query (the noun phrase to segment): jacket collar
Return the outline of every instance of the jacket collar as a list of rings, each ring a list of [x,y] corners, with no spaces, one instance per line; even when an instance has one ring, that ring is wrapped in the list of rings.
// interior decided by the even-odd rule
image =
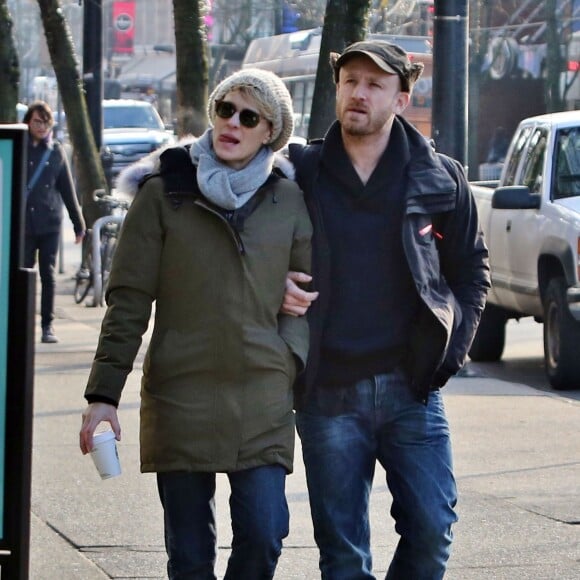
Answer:
[[[331,127],[327,133],[321,153],[321,163],[326,167],[328,174],[345,185],[349,191],[359,197],[371,195],[377,192],[383,192],[390,187],[396,187],[400,188],[405,178],[405,168],[408,161],[408,151],[404,144],[404,140],[398,137],[401,131],[398,126],[393,128],[393,135],[366,184],[362,183],[345,149],[339,122],[337,120]]]
[[[435,151],[432,143],[425,138],[417,129],[402,117],[397,116],[395,123],[399,124],[403,130],[409,152],[407,197],[410,198],[426,196],[441,197],[455,196],[457,189],[457,184],[444,166],[439,154]]]
[[[456,194],[457,184],[446,169],[432,145],[417,129],[402,117],[396,116],[393,125],[391,140],[380,163],[383,163],[395,153],[398,165],[406,167],[407,187],[406,195],[409,200],[426,196],[433,198],[448,198]],[[321,162],[328,164],[335,176],[339,179],[352,184],[354,179],[360,183],[351,162],[346,163],[347,155],[343,145],[339,122],[335,121],[328,130],[322,146],[321,157]]]
[[[50,133],[46,138],[39,140],[36,145],[33,144],[32,139],[28,139],[28,148],[39,151],[47,149],[52,150],[54,147],[54,141]]]

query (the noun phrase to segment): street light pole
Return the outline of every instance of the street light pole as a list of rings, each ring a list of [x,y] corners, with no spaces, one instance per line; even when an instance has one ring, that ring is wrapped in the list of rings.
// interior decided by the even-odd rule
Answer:
[[[468,55],[467,43],[468,37],[468,0],[435,0],[434,13],[433,82],[432,133],[437,150],[456,159],[465,167],[467,160],[467,125],[468,75],[467,71]]]
[[[83,15],[83,78],[87,105],[95,142],[99,151],[102,143],[102,115],[103,81],[102,67],[103,57],[103,19],[102,0],[85,0]]]

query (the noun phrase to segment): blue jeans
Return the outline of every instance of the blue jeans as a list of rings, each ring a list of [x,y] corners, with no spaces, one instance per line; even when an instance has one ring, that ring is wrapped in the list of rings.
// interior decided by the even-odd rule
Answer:
[[[297,414],[297,425],[302,444],[316,542],[320,551],[320,566],[323,580],[360,580],[373,578],[370,545],[369,502],[376,461],[385,469],[387,484],[393,498],[391,512],[400,539],[386,577],[390,580],[434,580],[443,578],[452,540],[451,526],[457,519],[454,509],[457,500],[448,424],[440,391],[431,392],[427,406],[414,399],[403,373],[392,373],[361,381],[350,387],[338,389],[319,389],[307,408]],[[342,400],[340,414],[332,416],[324,409],[331,409],[337,396]]]
[[[282,547],[282,541],[289,533],[289,514],[285,494],[285,469],[279,465],[269,465],[227,474],[231,485],[230,506],[233,533],[232,548],[224,580],[238,580],[244,578],[259,580],[269,580],[273,578]],[[215,492],[216,480],[215,473],[191,472],[157,473],[157,481],[160,498],[164,509],[165,543],[168,556],[167,574],[171,580],[215,580],[214,568],[217,554],[216,549]]]

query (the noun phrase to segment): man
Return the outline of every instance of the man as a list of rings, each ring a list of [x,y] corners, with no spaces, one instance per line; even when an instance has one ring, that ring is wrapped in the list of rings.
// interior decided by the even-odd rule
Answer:
[[[37,101],[30,105],[23,119],[28,126],[29,132],[27,172],[27,193],[25,239],[25,267],[32,268],[35,264],[38,251],[39,272],[41,281],[41,322],[42,332],[41,339],[43,343],[58,343],[52,324],[54,316],[55,269],[62,219],[62,207],[64,202],[73,225],[75,234],[75,243],[79,244],[83,240],[85,227],[66,156],[58,142],[52,140],[53,115],[51,109],[45,102]]]
[[[311,347],[307,366],[296,389],[297,424],[302,443],[316,541],[319,547],[322,578],[332,580],[373,579],[368,507],[376,460],[386,471],[387,484],[393,498],[391,513],[400,539],[387,574],[387,580],[442,579],[450,551],[456,494],[449,434],[440,388],[463,364],[478,323],[489,285],[487,251],[479,228],[476,209],[460,165],[433,151],[427,140],[399,116],[409,103],[413,86],[423,66],[412,62],[400,47],[380,41],[355,43],[332,59],[335,74],[337,119],[323,140],[306,146],[290,146],[290,157],[296,167],[298,184],[304,190],[313,225],[313,293],[300,290],[296,284],[311,279],[297,272],[289,275],[283,312],[299,315],[309,308]]]

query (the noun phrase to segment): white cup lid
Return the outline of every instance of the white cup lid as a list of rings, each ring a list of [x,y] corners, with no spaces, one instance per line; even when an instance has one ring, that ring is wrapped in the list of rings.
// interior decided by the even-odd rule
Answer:
[[[115,438],[115,434],[112,430],[108,430],[103,432],[94,434],[93,439],[93,443],[94,445],[108,441]]]

